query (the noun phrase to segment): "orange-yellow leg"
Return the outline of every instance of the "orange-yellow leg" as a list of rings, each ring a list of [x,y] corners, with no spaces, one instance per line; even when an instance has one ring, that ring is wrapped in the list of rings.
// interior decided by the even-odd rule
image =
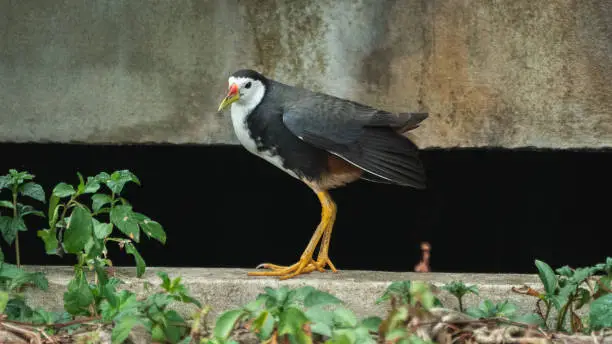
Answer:
[[[327,191],[319,191],[315,190],[321,204],[322,208],[321,220],[309,243],[298,262],[290,266],[283,266],[267,263],[261,264],[257,267],[269,268],[273,271],[252,272],[247,275],[252,276],[278,276],[282,280],[291,278],[301,274],[309,273],[315,270],[324,271],[324,267],[328,264],[333,271],[336,271],[328,256],[328,252],[332,229],[336,214],[336,206]],[[323,239],[317,260],[313,261],[313,254],[316,247],[323,236]]]
[[[331,208],[333,208],[331,212],[332,216],[329,221],[328,226],[323,236],[323,237],[317,258],[316,263],[318,270],[322,271],[327,264],[333,272],[338,272],[334,265],[331,261],[328,255],[329,251],[329,247],[333,228],[335,221],[337,211],[337,207],[331,198],[328,198],[329,206]]]

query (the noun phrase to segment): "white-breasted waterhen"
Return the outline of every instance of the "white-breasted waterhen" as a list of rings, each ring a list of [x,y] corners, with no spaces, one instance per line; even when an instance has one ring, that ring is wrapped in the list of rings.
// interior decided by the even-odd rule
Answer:
[[[336,215],[337,208],[328,191],[360,179],[381,183],[388,183],[420,189],[425,188],[426,179],[423,165],[418,155],[418,148],[413,142],[402,134],[417,127],[427,117],[427,113],[393,113],[377,109],[352,101],[274,81],[253,70],[244,69],[234,72],[228,79],[228,93],[219,106],[219,112],[231,105],[231,117],[235,133],[240,142],[247,150],[271,163],[309,186],[319,198],[322,208],[321,221],[298,262],[288,267],[266,263],[259,265],[271,271],[250,272],[249,276],[276,276],[285,279],[316,270],[323,272],[327,265],[333,272],[337,271],[328,254],[331,235]],[[317,258],[313,259],[314,250],[321,241]]]

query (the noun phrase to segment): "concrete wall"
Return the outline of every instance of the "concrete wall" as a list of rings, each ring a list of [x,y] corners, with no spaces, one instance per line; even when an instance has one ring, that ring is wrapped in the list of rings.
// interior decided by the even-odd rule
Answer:
[[[612,1],[542,0],[403,0],[321,0],[317,1],[263,0],[113,0],[7,0],[0,2],[0,141],[109,142],[236,143],[227,117],[215,113],[226,87],[227,76],[236,68],[253,67],[276,79],[395,111],[428,110],[432,115],[414,135],[422,147],[490,146],[527,147],[612,147]]]

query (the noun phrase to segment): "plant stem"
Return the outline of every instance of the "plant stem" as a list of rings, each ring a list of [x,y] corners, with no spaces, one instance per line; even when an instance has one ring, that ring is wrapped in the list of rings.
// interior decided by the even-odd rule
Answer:
[[[544,323],[547,324],[547,320],[548,320],[551,308],[551,302],[549,301],[545,301],[546,308],[546,312],[544,318]]]
[[[463,312],[463,306],[462,297],[458,297],[458,301],[459,309],[460,312]]]
[[[19,231],[17,230],[15,234],[16,234],[15,241],[16,259],[16,263],[17,267],[21,267],[20,255],[19,238]],[[17,191],[18,190],[14,189],[12,194],[13,198],[13,219],[14,221],[17,217]]]
[[[557,318],[557,323],[556,330],[560,332],[563,327],[563,323],[564,324],[567,311],[569,307],[572,303],[575,296],[575,294],[571,294],[566,304],[561,309]]]

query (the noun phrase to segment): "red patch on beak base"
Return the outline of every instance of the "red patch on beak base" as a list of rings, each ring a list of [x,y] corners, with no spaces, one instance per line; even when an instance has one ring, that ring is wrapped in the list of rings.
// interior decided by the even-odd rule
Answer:
[[[231,85],[230,86],[228,94],[228,97],[233,96],[238,93],[238,85],[235,83],[234,83]]]

